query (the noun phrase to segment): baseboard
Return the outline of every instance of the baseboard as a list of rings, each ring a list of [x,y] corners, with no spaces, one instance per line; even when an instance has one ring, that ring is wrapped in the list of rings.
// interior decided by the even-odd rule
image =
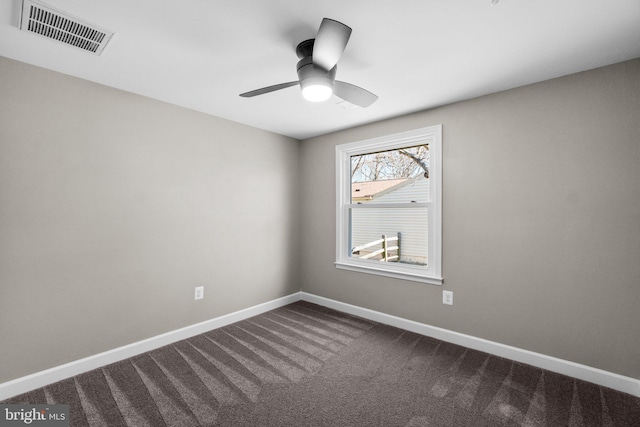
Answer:
[[[394,316],[304,292],[301,292],[301,299],[313,303],[388,325],[396,327],[441,340],[534,366],[550,371],[569,376],[640,397],[640,380],[565,360],[467,335]]]
[[[477,350],[576,378],[640,397],[640,380],[565,360],[440,328],[304,292],[299,292],[225,315],[85,358],[0,384],[0,401],[100,367],[126,359],[184,339],[243,320],[297,301],[303,300],[364,318]]]
[[[300,291],[296,293],[202,322],[133,343],[42,371],[0,384],[0,401],[80,374],[113,363],[120,361],[190,337],[240,321],[300,300]]]

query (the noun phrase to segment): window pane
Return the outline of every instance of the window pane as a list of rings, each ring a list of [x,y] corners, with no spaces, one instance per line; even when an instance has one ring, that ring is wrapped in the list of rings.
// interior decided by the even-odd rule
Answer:
[[[419,265],[427,265],[427,247],[428,237],[427,233],[428,211],[427,207],[418,207],[414,208],[384,208],[350,209],[351,235],[351,257],[390,262],[396,262]],[[386,235],[386,241],[382,238]],[[387,250],[385,251],[385,242]]]
[[[427,143],[419,146],[384,151],[373,153],[351,156],[351,203],[397,203],[426,202],[429,198],[429,147]]]

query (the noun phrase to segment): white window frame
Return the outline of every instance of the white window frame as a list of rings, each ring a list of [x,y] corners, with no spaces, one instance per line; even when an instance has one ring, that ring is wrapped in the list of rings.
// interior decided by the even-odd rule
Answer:
[[[340,269],[355,271],[426,283],[436,285],[442,285],[443,281],[441,270],[442,252],[442,125],[435,125],[414,130],[336,146],[336,257],[335,266]],[[374,206],[353,204],[351,200],[351,156],[415,146],[429,143],[430,160],[429,171],[430,201],[411,204],[417,207],[426,207],[428,211],[428,245],[428,266],[421,266],[398,263],[388,263],[370,260],[364,260],[350,256],[350,210]],[[382,207],[406,207],[405,204],[385,204]],[[376,207],[381,207],[379,203]]]

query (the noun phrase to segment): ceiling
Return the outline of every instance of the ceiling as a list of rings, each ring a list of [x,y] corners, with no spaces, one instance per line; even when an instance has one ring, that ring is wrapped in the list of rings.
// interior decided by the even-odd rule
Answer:
[[[22,0],[0,1],[0,55],[77,77],[299,139],[306,138],[446,104],[634,58],[640,57],[640,0],[500,0],[495,4],[490,0],[180,0],[43,0],[44,4],[115,32],[104,52],[99,56],[17,29]],[[241,92],[297,79],[295,46],[302,41],[314,37],[324,16],[340,21],[353,28],[352,36],[339,64],[336,78],[362,87],[380,96],[377,102],[367,108],[345,109],[335,97],[320,104],[304,101],[297,86],[253,98],[239,98]]]

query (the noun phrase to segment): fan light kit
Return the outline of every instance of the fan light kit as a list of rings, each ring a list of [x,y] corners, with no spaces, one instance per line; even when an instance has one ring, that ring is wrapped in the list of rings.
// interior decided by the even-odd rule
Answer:
[[[291,87],[299,84],[301,88],[303,97],[310,102],[324,102],[334,95],[354,105],[366,108],[378,99],[376,95],[360,87],[344,82],[336,80],[337,63],[344,51],[352,31],[350,27],[337,21],[325,17],[320,26],[316,38],[303,41],[296,48],[296,54],[300,59],[297,65],[297,72],[299,80],[270,86],[240,94],[241,97],[252,97]]]
[[[323,82],[301,84],[302,88],[302,94],[304,98],[308,101],[313,102],[322,102],[328,100],[331,96],[333,92],[333,88],[330,84]]]

